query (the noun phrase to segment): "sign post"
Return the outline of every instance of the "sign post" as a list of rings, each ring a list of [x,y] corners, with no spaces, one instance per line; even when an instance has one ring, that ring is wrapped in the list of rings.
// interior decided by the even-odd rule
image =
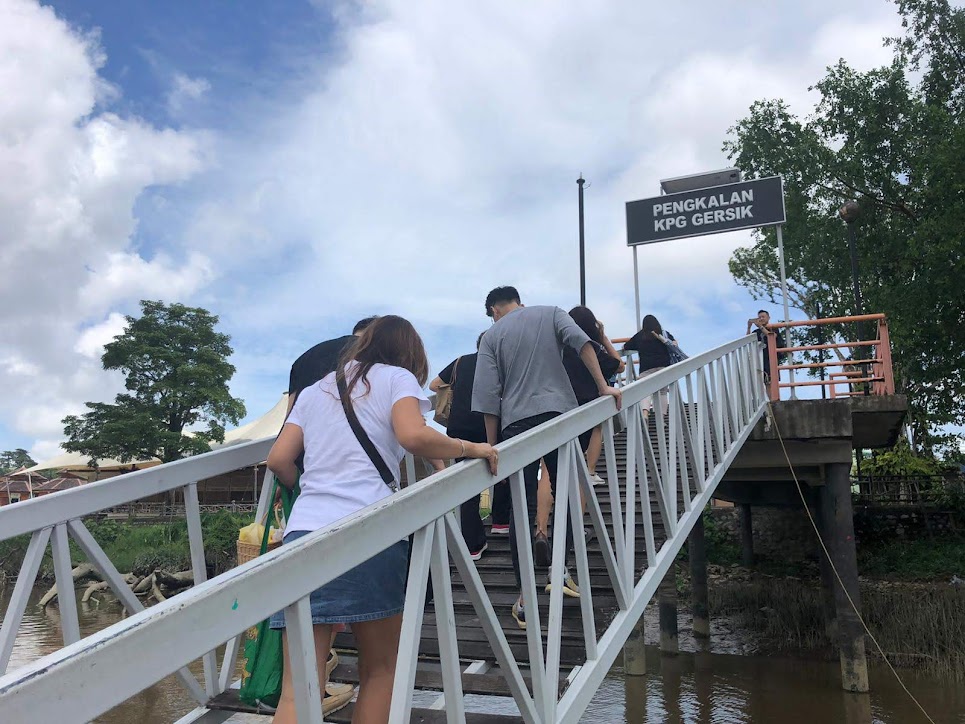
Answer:
[[[719,172],[675,179],[670,190],[684,189],[677,192],[626,203],[627,242],[634,252],[634,275],[637,327],[641,324],[640,313],[637,247],[647,244],[746,229],[776,226],[782,295],[785,321],[790,321],[783,243],[782,227],[786,220],[782,177],[775,176],[745,181],[719,182],[741,177],[738,169],[727,169]],[[689,189],[690,185],[701,186],[706,180],[717,179],[717,185]],[[793,368],[790,373],[791,397],[796,399]],[[785,338],[790,347],[790,327]]]
[[[789,307],[785,267],[785,262],[782,229],[783,231],[783,224],[778,224],[776,228],[776,233],[778,245],[778,250],[780,274],[783,301],[784,319],[785,322],[789,321]],[[796,392],[796,387],[794,387],[795,375],[794,369],[790,369],[789,372],[791,399],[797,399]],[[785,327],[785,343],[789,348],[791,345],[791,327]],[[773,371],[776,375],[777,370]]]

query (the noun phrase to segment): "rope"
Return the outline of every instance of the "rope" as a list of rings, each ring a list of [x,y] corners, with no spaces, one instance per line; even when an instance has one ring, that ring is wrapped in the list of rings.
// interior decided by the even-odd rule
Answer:
[[[871,632],[843,581],[826,546],[805,498],[803,491],[788,453],[775,415],[769,399],[768,401],[768,414],[773,422],[776,433],[803,506],[823,552],[838,582],[867,636],[871,639],[882,658],[901,687],[927,720],[931,724],[937,724],[908,688],[888,658],[878,641]]]

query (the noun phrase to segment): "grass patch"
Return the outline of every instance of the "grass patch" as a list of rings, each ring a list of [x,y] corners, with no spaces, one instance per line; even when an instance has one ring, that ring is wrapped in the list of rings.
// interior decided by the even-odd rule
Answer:
[[[894,665],[921,667],[931,673],[958,681],[965,681],[965,589],[949,586],[878,582],[861,584],[862,616]],[[763,647],[772,650],[814,650],[832,652],[834,644],[828,636],[821,589],[817,584],[798,581],[771,579],[751,582],[736,581],[711,586],[709,590],[711,616],[725,616],[740,626],[761,636]],[[874,657],[875,650],[869,640],[866,651]]]
[[[146,524],[135,524],[124,521],[88,519],[85,524],[94,538],[121,573],[133,572],[144,575],[159,567],[173,572],[191,568],[190,551],[186,521],[182,519]],[[215,575],[232,567],[235,563],[236,543],[239,529],[253,521],[253,514],[244,515],[220,511],[202,515],[202,528],[208,572]],[[20,536],[0,543],[0,569],[10,576],[17,576],[31,536]],[[52,581],[54,576],[49,547],[38,574],[41,580]],[[71,541],[71,558],[75,565],[87,560],[81,550]]]
[[[862,576],[891,580],[918,581],[949,581],[954,574],[965,579],[965,539],[934,538],[930,539],[863,544],[857,546],[858,568]]]

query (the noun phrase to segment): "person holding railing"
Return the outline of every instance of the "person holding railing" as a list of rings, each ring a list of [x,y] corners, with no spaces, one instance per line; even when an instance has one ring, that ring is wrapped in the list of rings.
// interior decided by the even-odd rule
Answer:
[[[608,382],[625,369],[625,365],[619,353],[604,333],[604,326],[587,306],[577,306],[569,311],[569,315],[589,338],[593,347],[602,373]],[[572,348],[566,347],[563,353],[563,363],[579,405],[587,404],[598,398],[600,394],[589,370],[580,357]],[[599,485],[605,482],[595,471],[602,451],[602,424],[580,436],[581,446],[585,455],[592,484]]]
[[[484,458],[495,475],[497,467],[497,451],[490,445],[447,437],[427,426],[423,416],[431,407],[422,388],[428,376],[428,363],[422,341],[408,320],[389,314],[374,321],[341,356],[337,370],[301,392],[268,457],[268,466],[282,485],[293,487],[299,473],[296,462],[304,452],[304,471],[299,481],[301,490],[286,526],[285,546],[391,495],[397,486],[395,477],[405,450],[429,458]],[[333,625],[350,622],[359,652],[359,690],[354,720],[369,722],[387,721],[398,650],[407,573],[408,541],[402,540],[312,592],[310,599],[320,690],[325,691],[327,661]],[[273,721],[277,724],[292,724],[296,718],[287,633],[284,639],[285,662],[281,698]],[[284,611],[272,616],[271,627],[285,629]]]
[[[477,360],[477,353],[458,357],[441,371],[429,384],[430,391],[437,392],[445,385],[451,385],[451,400],[447,428],[447,436],[474,442],[486,442],[486,431],[483,415],[471,410],[472,392]],[[478,562],[488,545],[486,531],[480,516],[480,495],[477,495],[462,504],[460,511],[462,533],[472,559]],[[508,535],[511,501],[508,481],[500,481],[494,486],[491,510],[492,521],[491,532],[497,535]],[[479,334],[476,345],[477,351],[483,335]]]
[[[767,335],[775,332],[770,329],[770,316],[768,310],[760,309],[756,318],[747,319],[747,325],[746,334],[750,334],[753,327],[762,351],[763,363],[763,368],[765,379],[765,384],[768,384],[770,380],[770,360],[767,348]],[[778,348],[782,348],[786,346],[785,337],[781,331],[777,329],[775,343]],[[786,353],[779,353],[779,362],[787,357]]]
[[[622,397],[621,391],[607,385],[589,337],[566,312],[557,307],[546,306],[524,307],[516,288],[505,286],[491,290],[485,301],[486,314],[493,319],[493,325],[483,336],[478,353],[472,397],[472,410],[484,414],[488,442],[495,444],[499,438],[510,439],[577,407],[577,402],[562,362],[562,350],[567,346],[577,351],[593,378],[600,394],[614,397],[619,408]],[[535,525],[539,460],[524,468],[525,494],[530,531]],[[566,596],[579,597],[579,588],[565,569],[562,581],[548,581],[547,591],[554,585],[561,585]],[[510,545],[516,584],[521,585],[516,529],[511,520]],[[512,615],[521,629],[527,627],[522,591],[512,608]],[[557,452],[553,450],[544,456],[554,495],[557,469]],[[549,544],[545,537],[534,541],[534,558],[543,549],[544,558],[548,558]],[[566,554],[572,549],[572,526],[567,522]]]
[[[677,340],[668,332],[663,329],[660,323],[654,315],[646,315],[643,320],[641,330],[625,343],[623,351],[637,351],[639,356],[638,368],[640,378],[651,375],[671,365],[671,358],[668,344],[677,345]],[[661,414],[665,414],[668,408],[668,393],[665,389],[658,393]],[[653,396],[646,398],[641,406],[645,422],[653,408]]]

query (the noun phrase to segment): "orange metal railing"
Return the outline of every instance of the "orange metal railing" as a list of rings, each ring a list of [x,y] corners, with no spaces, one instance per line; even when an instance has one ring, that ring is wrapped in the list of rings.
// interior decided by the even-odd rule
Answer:
[[[779,400],[782,389],[819,386],[827,387],[831,398],[865,395],[889,395],[895,393],[889,332],[885,314],[860,315],[770,324],[768,330],[766,352],[770,370],[775,371],[767,382],[771,400]],[[841,326],[856,322],[859,330],[863,327],[862,322],[876,322],[876,334],[874,339],[848,341],[825,344],[778,347],[776,330],[781,329],[835,325]],[[851,349],[850,358],[827,361],[794,363],[792,355],[796,352]],[[823,369],[829,372],[827,379],[781,382],[780,371]],[[789,364],[777,364],[781,353],[788,354]],[[843,391],[837,389],[843,385],[847,388]]]

